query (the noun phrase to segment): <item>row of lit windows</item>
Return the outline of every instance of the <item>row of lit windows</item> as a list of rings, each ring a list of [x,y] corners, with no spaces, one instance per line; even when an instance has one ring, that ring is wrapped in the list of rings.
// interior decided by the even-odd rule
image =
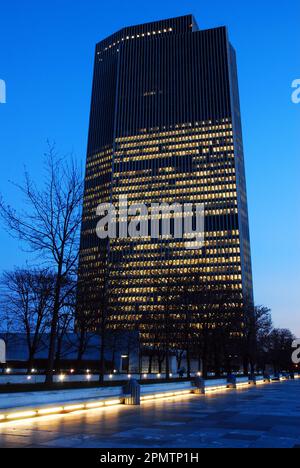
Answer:
[[[112,145],[110,145],[102,148],[102,150],[95,153],[92,153],[88,154],[87,159],[87,165],[93,164],[94,160],[99,160],[99,158],[107,159],[108,157],[112,155],[113,149],[112,150]]]
[[[187,204],[205,203],[205,214],[231,214],[237,205],[236,192],[224,192],[222,191],[210,194],[187,195],[185,192],[181,191],[169,190],[169,195],[156,191],[145,193],[143,197],[140,193],[134,194],[128,194],[127,198],[129,205],[134,204],[167,204],[171,205],[176,203],[181,204],[183,200]],[[224,211],[217,213],[211,213],[211,209],[220,209]],[[90,216],[95,218],[95,213],[91,209]],[[118,204],[118,198],[114,198],[113,203]],[[227,211],[223,210],[227,209]]]
[[[201,257],[205,258],[209,258],[210,255],[214,255],[217,260],[219,255],[231,255],[235,253],[239,255],[239,247],[238,240],[232,239],[227,241],[211,241],[212,245],[214,242],[219,249],[219,244],[223,244],[224,248],[224,252],[220,252],[216,249],[218,253],[203,253],[202,249],[192,250],[187,250],[182,242],[182,250],[176,249],[172,249],[164,245],[159,248],[164,248],[164,253],[170,255],[178,257],[190,258],[194,258],[198,259]],[[126,255],[130,252],[139,251],[138,247],[140,247],[139,244],[132,246],[123,242],[123,245],[116,245],[113,240],[111,243],[111,249],[112,255],[118,252],[122,252]],[[163,253],[161,256],[161,262],[165,258]],[[230,250],[230,245],[232,248],[232,253]],[[146,246],[143,250],[147,251]],[[159,243],[158,245],[157,250],[159,247]]]
[[[226,169],[229,171],[233,168],[235,171],[235,159],[234,152],[207,154],[200,154],[196,151],[189,152],[179,153],[152,155],[148,155],[148,158],[143,156],[140,158],[125,158],[122,160],[119,158],[115,158],[113,162],[116,169],[116,173],[120,172],[121,175],[127,172],[134,174],[137,171],[146,171],[145,174],[152,172],[153,176],[158,171],[163,171],[165,167],[173,165],[174,169],[179,173],[184,169],[185,169],[194,174],[197,170],[202,172],[206,170],[212,174],[216,171]],[[157,166],[146,164],[140,164],[140,168],[136,170],[136,163],[141,163],[145,161],[151,161],[158,162]],[[95,170],[102,172],[101,165]],[[186,163],[183,158],[183,157],[189,157]],[[165,165],[159,164],[163,161]]]
[[[221,193],[206,195],[204,194],[185,196],[185,202],[188,203],[205,202],[205,215],[228,215],[237,213],[237,205],[236,192],[228,193],[219,192]],[[181,203],[182,199],[181,194],[186,192],[170,190],[169,192],[170,196],[165,196],[160,192],[156,191],[149,194],[145,194],[141,200],[141,194],[135,195],[131,193],[128,197],[128,202],[145,203],[148,201],[159,203],[166,203],[171,204],[177,202]],[[224,200],[226,200],[227,208],[224,207]],[[223,207],[219,209],[215,207],[219,205]],[[230,203],[231,207],[227,207]],[[94,216],[91,213],[91,218]]]
[[[224,158],[228,158],[228,153],[231,153],[234,149],[232,141],[219,143],[217,142],[205,142],[202,145],[198,143],[182,144],[177,144],[159,147],[155,146],[147,148],[137,148],[133,150],[128,150],[116,151],[114,154],[114,163],[129,162],[140,160],[134,157],[135,156],[141,157],[143,160],[147,157],[152,160],[154,156],[158,159],[164,159],[170,155],[177,156],[192,155],[200,161],[203,160],[205,161],[204,156],[208,157],[212,158],[216,156],[220,157],[222,152]]]
[[[226,130],[232,130],[232,123],[225,123],[230,121],[229,119],[225,118],[221,124],[212,124],[212,121],[208,121],[196,122],[194,124],[190,123],[177,124],[173,126],[176,130],[172,129],[172,126],[169,126],[169,130],[162,131],[158,128],[152,129],[143,129],[139,130],[144,134],[140,134],[124,136],[117,137],[115,141],[118,143],[121,143],[131,141],[140,140],[164,136],[175,136],[187,134],[191,132],[199,132],[199,127],[206,127],[202,130],[207,132],[211,131]]]
[[[200,172],[201,171],[207,170],[211,173],[219,169],[226,169],[229,171],[235,169],[234,164],[234,153],[227,153],[225,156],[222,152],[221,154],[208,155],[208,157],[203,155],[193,155],[193,166],[190,170],[194,173],[198,168]],[[169,163],[173,165],[173,161],[172,157],[164,158],[157,158],[158,161],[162,159],[166,160],[169,159]],[[122,161],[116,158],[114,161],[115,165],[119,164],[121,165]],[[153,169],[148,168],[144,168],[139,170],[149,171]],[[172,155],[177,158],[179,156],[176,154]],[[131,172],[136,172],[132,168]],[[126,173],[125,169],[122,173]],[[189,156],[188,154],[185,156]]]
[[[215,254],[240,253],[240,248],[230,247],[226,248],[222,247],[211,249],[207,247],[205,250],[206,255]],[[139,243],[133,247],[133,250],[138,251],[143,250],[148,251],[159,250],[160,252],[161,247],[161,243],[142,243],[144,244]],[[171,243],[167,246],[174,249],[178,248],[178,253],[182,254],[183,256],[186,255],[186,252],[182,251],[182,248],[178,246],[178,244]],[[93,253],[97,251],[97,247],[93,249],[88,249],[83,251],[87,253],[88,254]],[[210,244],[210,242],[205,241],[205,243],[208,247]],[[205,233],[205,236],[207,236],[207,233]]]
[[[233,143],[231,139],[220,143],[218,140],[214,141],[205,141],[200,144],[200,142],[179,143],[177,142],[176,144],[157,147],[157,146],[146,147],[124,150],[115,152],[116,157],[122,156],[125,161],[125,156],[146,154],[157,154],[162,155],[169,154],[172,152],[179,153],[179,150],[189,150],[193,148],[198,148],[198,154],[203,153],[207,153],[207,151],[216,152],[225,151],[229,151],[233,150]],[[135,159],[130,158],[131,161]],[[189,153],[193,153],[190,150]]]
[[[139,152],[138,157],[129,157],[125,156],[121,159],[116,157],[115,162],[121,163],[122,162],[137,162],[147,160],[163,159],[167,159],[171,157],[178,156],[199,155],[201,151],[204,155],[212,152],[217,154],[210,154],[210,157],[213,158],[220,157],[221,152],[223,158],[234,158],[234,154],[231,152],[235,150],[233,146],[219,146],[214,148],[190,149],[187,151],[179,151],[179,150],[171,152],[159,153],[148,154],[144,155]],[[225,157],[223,152],[227,152]]]
[[[126,260],[122,262],[122,266],[121,270],[112,268],[110,273],[119,277],[121,273],[127,281],[127,275],[139,276],[153,274],[159,276],[165,272],[168,276],[172,276],[172,271],[176,274],[185,274],[199,273],[199,271],[204,271],[208,273],[215,271],[223,271],[228,273],[230,271],[240,271],[241,267],[240,263],[232,264],[227,264],[226,262],[222,265],[218,265],[218,257],[216,264],[216,270],[212,267],[199,266],[200,264],[198,257],[196,262],[191,263],[192,258],[185,259],[185,262],[181,259],[161,259],[157,261],[146,261],[144,260],[140,261],[138,257],[133,257],[131,261],[127,261],[127,255]],[[204,257],[203,264],[205,265],[208,263]],[[185,263],[187,267],[182,267]],[[111,265],[113,268],[114,264]]]
[[[207,231],[205,234],[206,239],[211,238],[217,238],[219,243],[219,239],[222,238],[227,239],[225,240],[230,240],[235,237],[238,239],[239,237],[239,230],[232,230],[228,231],[221,230],[219,231]],[[175,242],[177,243],[168,243],[168,246],[174,248],[181,248],[185,246],[181,243]],[[113,243],[121,243],[125,241],[121,239],[114,239]],[[144,238],[139,239],[144,241]],[[148,240],[152,241],[148,237]],[[126,243],[129,240],[125,240]],[[210,246],[210,243],[206,244]]]
[[[203,198],[210,199],[234,197],[236,196],[236,190],[232,191],[234,188],[229,186],[215,185],[207,185],[198,184],[191,187],[183,186],[188,184],[187,180],[183,182],[177,181],[179,185],[184,187],[170,188],[175,186],[170,184],[162,189],[162,183],[158,184],[144,183],[143,186],[137,185],[130,187],[130,190],[125,191],[123,186],[121,185],[114,188],[114,200],[117,201],[119,196],[127,196],[128,203],[132,200],[139,199],[143,202],[152,197],[160,196],[162,200],[168,198],[169,200],[172,195],[178,197],[181,195],[183,199],[190,200],[189,194],[194,194],[192,199],[199,199]]]
[[[160,306],[157,304],[149,304],[148,301],[143,301],[147,303],[146,304],[145,306],[141,305],[139,305],[139,309],[141,312],[156,313],[160,311],[164,311],[164,305]],[[129,315],[128,314],[132,313],[136,309],[134,305],[133,307],[130,305],[127,306],[123,304],[121,309],[119,309],[119,304],[117,304],[118,309],[117,307],[118,312],[122,312],[127,314],[126,315],[126,319],[128,319]],[[238,284],[231,284],[231,287],[232,291],[236,291],[237,292],[241,290],[241,286]],[[124,322],[124,315],[119,314],[121,315],[118,315],[119,319],[119,320]],[[137,296],[130,302],[134,302],[135,306],[138,300]],[[129,303],[128,299],[125,303]]]
[[[156,291],[168,291],[172,290],[174,292],[181,293],[189,283],[189,277],[180,276],[180,278],[178,281],[178,277],[174,277],[170,276],[163,278],[164,277],[159,277],[160,282],[159,287],[157,281],[158,277],[154,278],[150,276],[141,278],[130,278],[130,281],[122,280],[122,283],[119,278],[118,276],[109,279],[109,285],[112,298],[115,294],[121,283],[125,289],[127,286],[129,291],[131,287],[136,287],[141,286],[145,289],[150,288],[156,285],[157,287]],[[230,280],[222,282],[225,287],[231,286],[234,284],[239,284],[239,282]],[[212,289],[209,287],[214,285],[212,282],[206,282],[206,279],[211,277],[204,277],[205,282],[205,286],[208,290]],[[91,290],[91,296],[97,298],[97,294],[94,294]],[[203,310],[207,306],[203,303]],[[166,279],[167,277],[167,281],[163,281]],[[163,286],[164,283],[167,286]]]
[[[164,33],[171,32],[173,31],[173,28],[169,27],[171,28],[165,28],[161,30],[157,30],[149,31],[145,33],[143,33],[132,35],[128,35],[123,37],[119,40],[117,40],[103,49],[103,51],[99,51],[98,50],[97,55],[101,55],[101,52],[106,51],[116,46],[125,41],[140,38],[146,37],[153,36]]]
[[[157,178],[153,181],[152,181],[147,178],[141,180],[139,185],[129,185],[122,182],[114,189],[115,195],[123,192],[124,197],[126,195],[133,198],[137,196],[143,197],[145,195],[144,191],[148,190],[147,196],[149,196],[158,192],[154,189],[160,189],[159,193],[167,192],[167,195],[176,194],[187,194],[191,192],[200,194],[207,193],[227,192],[231,190],[236,190],[236,184],[214,184],[212,180],[208,182],[208,179],[201,180],[187,179],[175,181],[176,188],[170,190],[169,186],[174,186],[172,182],[167,185],[163,185],[163,178],[157,181]]]
[[[166,269],[168,267],[173,267],[187,265],[201,265],[202,263],[206,265],[212,265],[216,264],[216,267],[212,266],[208,266],[202,271],[209,272],[213,272],[218,270],[221,265],[231,264],[235,264],[237,267],[240,263],[240,257],[233,257],[229,258],[223,257],[202,257],[192,258],[178,258],[164,259],[163,262],[163,269]],[[145,261],[145,259],[141,260],[138,255],[132,255],[131,259],[126,256],[122,263],[122,272],[133,267],[139,268],[144,266],[144,268],[151,267],[162,266],[162,260],[159,254],[155,256],[158,260],[151,259],[149,262],[150,254]],[[155,254],[152,254],[153,257]]]
[[[218,124],[222,123],[231,122],[231,118],[224,118],[220,120],[212,122],[212,120],[196,122],[194,124],[191,122],[175,123],[177,124],[167,126],[157,127],[143,128],[139,129],[139,132],[142,133],[156,132],[162,130],[166,130],[167,128],[171,129],[175,128],[176,129],[187,129],[189,130],[195,126],[195,127],[200,126],[208,126],[217,125],[216,122],[218,122]]]
[[[170,195],[169,187],[177,187],[172,190],[175,190],[176,194],[185,193],[190,193],[194,187],[193,193],[197,191],[198,195],[203,194],[203,192],[215,192],[222,191],[220,192],[236,191],[236,180],[234,176],[206,179],[208,178],[195,180],[191,179],[191,173],[190,176],[190,180],[184,173],[184,177],[180,177],[176,180],[172,177],[161,178],[156,177],[152,180],[148,178],[134,178],[131,182],[128,178],[119,180],[118,185],[115,190],[114,198],[116,199],[118,193],[123,192],[123,196],[129,197],[134,195],[134,199],[139,194],[143,200],[146,190],[148,196],[154,193],[154,189],[162,188],[161,193],[166,195]]]
[[[218,138],[212,139],[213,135],[204,135],[200,136],[196,135],[192,137],[183,137],[165,140],[161,139],[153,141],[148,141],[146,145],[141,145],[141,143],[123,145],[115,152],[116,156],[121,156],[124,154],[130,155],[131,154],[135,154],[141,152],[149,153],[157,151],[171,151],[175,149],[181,149],[195,147],[205,148],[206,147],[221,146],[219,145],[229,144],[232,146],[233,142],[233,138],[223,138],[222,142]],[[188,140],[185,143],[184,140]],[[197,141],[190,141],[195,140]]]
[[[153,138],[153,135],[149,135],[149,137],[147,140],[143,141],[138,140],[138,141],[133,140],[129,142],[123,143],[119,143],[117,146],[118,150],[120,151],[124,149],[137,147],[141,148],[150,147],[157,144],[161,145],[165,145],[167,143],[182,142],[187,141],[192,143],[193,140],[207,140],[211,142],[213,139],[233,137],[232,130],[228,131],[222,131],[214,132],[214,131],[203,133],[203,131],[200,133],[198,129],[189,135],[185,133],[181,135],[180,134],[175,136],[171,137],[162,132],[157,138]],[[231,140],[233,139],[229,138]]]
[[[98,166],[92,169],[93,170],[90,169],[86,171],[86,175],[85,180],[88,181],[94,180],[97,176],[98,177],[105,175],[110,174],[112,170],[112,159],[109,163],[105,164],[101,164],[97,165]],[[94,171],[96,170],[97,172]]]
[[[190,276],[184,276],[187,275],[196,275],[202,283],[203,282],[224,281],[227,285],[233,281],[241,282],[241,271],[238,267],[230,269],[230,271],[224,267],[223,269],[219,268],[214,272],[206,272],[204,268],[178,268],[170,272],[169,270],[165,270],[166,278],[171,285],[172,273],[175,275],[180,275],[180,280],[190,281]],[[110,271],[110,282],[114,279],[117,281],[119,287],[122,284],[123,289],[125,286],[132,287],[135,282],[137,282],[137,277],[142,278],[146,284],[147,277],[149,279],[148,284],[153,284],[155,281],[155,277],[161,279],[162,275],[162,269],[145,269],[139,274],[136,270],[132,270],[126,273],[126,276],[122,277],[114,272]],[[236,276],[233,272],[237,272]]]
[[[127,302],[129,296],[134,296],[132,299],[135,300],[141,299],[135,296],[139,294],[141,294],[147,303],[150,299],[149,295],[146,297],[144,296],[150,294],[155,295],[159,292],[159,293],[163,293],[165,289],[165,292],[168,293],[169,288],[159,288],[153,287],[145,287],[137,288],[137,287],[126,289],[117,288],[113,289],[113,293],[112,297],[113,299],[117,297],[118,302]],[[159,296],[151,297],[152,302],[156,301],[158,302],[164,299]],[[179,295],[173,296],[168,295],[168,299],[171,303],[173,298],[179,297],[177,296]],[[179,287],[177,293],[182,292]],[[176,291],[172,292],[176,294]],[[176,311],[176,306],[174,308]],[[225,313],[222,315],[226,315]]]
[[[221,168],[217,171],[195,171],[187,173],[176,173],[176,178],[189,181],[191,177],[197,177],[197,181],[203,183],[207,184],[216,183],[235,181],[235,170],[232,166],[232,168]],[[143,183],[148,180],[152,180],[153,182],[161,180],[162,175],[155,176],[151,176],[152,173],[152,169],[144,169],[146,170],[134,171],[114,172],[114,179],[120,178],[123,186],[131,185],[134,183]],[[170,167],[164,168],[159,168],[159,172],[161,173],[165,171],[169,173],[163,175],[163,180],[174,179],[174,175],[171,171],[176,171],[176,168]],[[222,176],[223,173],[226,176]]]
[[[219,209],[211,209],[205,208],[205,216],[210,216],[233,215],[238,213],[237,205],[234,209],[234,207],[223,208]],[[83,217],[84,221],[90,220],[94,220],[95,218],[95,214],[87,209],[87,213],[84,213]],[[96,226],[94,228],[87,230],[84,231],[85,235],[88,231],[91,234],[95,234]],[[196,201],[201,201],[203,197],[199,196],[200,197],[194,197],[193,200]],[[164,202],[172,202],[172,200],[167,198],[162,200]]]
[[[240,264],[240,256],[231,256],[225,257],[223,253],[219,252],[220,253],[210,254],[213,256],[203,255],[200,249],[199,255],[195,254],[194,251],[191,255],[185,251],[175,251],[170,254],[173,259],[166,261],[166,265],[182,265],[189,264],[193,265],[198,264],[207,264],[205,265],[214,264]],[[162,263],[162,256],[160,251],[155,252],[151,251],[150,253],[148,252],[143,255],[144,252],[137,254],[133,251],[131,254],[129,253],[126,254],[126,262],[130,261],[130,259],[138,259],[139,263],[147,266],[152,265],[154,266]],[[115,251],[112,247],[112,253]]]
[[[228,187],[226,188],[236,189],[236,184],[227,184],[231,181],[236,181],[235,176],[228,175],[216,177],[216,174],[211,174],[209,178],[207,175],[200,176],[200,173],[190,172],[176,172],[176,168],[173,169],[175,173],[170,173],[172,168],[168,168],[168,174],[163,174],[164,168],[160,168],[158,175],[144,174],[136,175],[135,171],[127,171],[123,173],[114,173],[114,179],[118,179],[118,185],[126,188],[127,187],[132,190],[132,188],[140,188],[140,184],[144,184],[146,183],[151,184],[151,187],[161,187],[165,181],[169,181],[174,182],[178,185],[203,185],[205,186],[223,182],[222,187]]]

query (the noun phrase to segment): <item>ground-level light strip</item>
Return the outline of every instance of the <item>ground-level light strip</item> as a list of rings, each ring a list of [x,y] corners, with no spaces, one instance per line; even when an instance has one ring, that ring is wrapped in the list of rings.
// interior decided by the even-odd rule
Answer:
[[[124,398],[116,398],[116,399],[96,401],[71,405],[69,404],[65,406],[59,406],[53,407],[28,410],[28,411],[13,412],[5,414],[0,414],[0,425],[7,422],[19,421],[22,420],[35,418],[43,416],[60,415],[68,414],[78,412],[84,410],[89,410],[101,408],[110,407],[123,404]]]
[[[0,414],[0,426],[7,423],[25,420],[30,420],[45,416],[60,416],[78,412],[95,410],[105,408],[114,407],[120,405],[124,405],[125,401],[124,395],[113,399],[83,402],[79,402],[75,404],[60,405],[49,407],[43,407],[35,409],[30,409],[22,411],[10,412]],[[189,389],[175,390],[164,392],[145,394],[141,395],[141,404],[148,402],[191,395],[195,395],[196,390],[193,386]],[[203,395],[210,395],[229,391],[233,388],[229,385],[219,384],[221,385],[205,386],[203,393]],[[251,388],[251,382],[237,382],[235,388],[236,390],[240,389]],[[256,381],[254,385],[260,385],[275,382],[274,379],[270,381],[261,379]],[[275,381],[279,382],[287,380],[285,377],[281,377]],[[295,379],[299,379],[300,375],[295,375]]]

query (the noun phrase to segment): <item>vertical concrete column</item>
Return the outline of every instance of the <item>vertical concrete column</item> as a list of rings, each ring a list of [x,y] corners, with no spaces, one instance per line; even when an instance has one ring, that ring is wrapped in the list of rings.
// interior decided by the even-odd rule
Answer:
[[[249,377],[249,385],[256,385],[256,376],[254,374],[250,374]]]
[[[228,375],[227,380],[227,387],[231,389],[235,389],[237,388],[236,385],[236,376],[232,375]]]
[[[140,405],[140,385],[136,380],[132,379],[123,387],[123,392],[125,396],[125,404],[128,405]]]
[[[197,394],[205,394],[205,380],[199,376],[196,376],[194,380],[194,384],[195,388],[194,393]]]

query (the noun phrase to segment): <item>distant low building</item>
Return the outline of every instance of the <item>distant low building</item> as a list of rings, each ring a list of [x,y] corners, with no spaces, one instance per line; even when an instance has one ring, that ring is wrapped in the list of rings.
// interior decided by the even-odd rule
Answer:
[[[4,340],[2,339],[0,339],[0,364],[2,364],[6,363],[6,344]]]
[[[108,372],[115,370],[119,372],[138,372],[139,368],[139,334],[136,332],[129,332],[113,331],[106,334],[105,366]],[[85,349],[82,355],[79,351],[79,339],[77,334],[73,333],[68,333],[63,338],[58,346],[55,365],[58,370],[71,366],[77,369],[81,369],[89,366],[96,371],[100,366],[100,345],[101,341],[99,336],[95,334],[90,333],[85,341]],[[0,334],[0,345],[2,340],[3,346],[6,350],[6,363],[13,364],[15,368],[27,368],[29,356],[26,334],[20,333],[8,333],[6,334]],[[34,367],[40,368],[44,368],[48,357],[48,347],[49,335],[45,334],[41,340],[33,361]]]

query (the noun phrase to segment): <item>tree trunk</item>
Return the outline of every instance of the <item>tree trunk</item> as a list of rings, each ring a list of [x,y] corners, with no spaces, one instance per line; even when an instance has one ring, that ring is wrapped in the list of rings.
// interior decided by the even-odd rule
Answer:
[[[112,371],[114,371],[116,366],[115,365],[115,357],[116,353],[115,346],[112,353]]]
[[[62,262],[60,261],[58,269],[55,287],[55,294],[51,327],[49,345],[48,363],[45,382],[47,384],[53,384],[53,371],[55,356],[57,333],[60,303],[60,296],[62,276]]]
[[[180,354],[176,357],[177,363],[177,369],[178,371],[181,367],[182,358],[182,354]]]
[[[203,372],[203,377],[204,379],[207,378],[208,370],[208,362],[207,353],[208,348],[207,341],[207,336],[204,336],[203,354],[202,358]]]
[[[207,377],[208,372],[207,365],[206,357],[203,357],[202,371],[202,375],[205,380]]]
[[[104,383],[105,367],[105,345],[104,334],[105,336],[104,330],[101,330],[101,335],[100,354],[100,366],[99,379],[99,383],[103,384]]]
[[[57,339],[57,343],[55,357],[55,368],[57,368],[58,370],[60,363],[61,355],[62,341],[62,337],[58,337]]]
[[[80,347],[78,350],[76,360],[78,364],[79,367],[80,365],[81,364],[84,352],[84,349]]]
[[[248,376],[249,372],[249,360],[248,356],[244,356],[243,361],[243,370],[244,376]]]
[[[203,371],[202,360],[200,352],[198,355],[198,371],[201,372]]]
[[[83,355],[85,350],[85,333],[84,326],[81,326],[79,340],[77,356],[76,361],[77,359],[78,364],[80,364],[82,360]]]
[[[190,349],[188,345],[187,348],[186,353],[187,369],[187,378],[190,378],[191,376],[191,366]]]
[[[152,374],[152,366],[153,356],[151,355],[149,355],[148,371],[149,374]]]
[[[226,369],[226,373],[227,375],[231,374],[231,368],[230,359],[226,358],[225,365]],[[219,377],[220,377],[221,373],[221,371],[219,363],[217,361],[216,372],[216,376]]]
[[[30,374],[33,367],[33,366],[35,351],[31,348],[29,351],[28,361],[27,366],[27,373]]]
[[[165,358],[166,362],[165,369],[166,379],[169,380],[170,376],[170,371],[169,354],[169,349],[167,349],[166,352],[166,356]]]

